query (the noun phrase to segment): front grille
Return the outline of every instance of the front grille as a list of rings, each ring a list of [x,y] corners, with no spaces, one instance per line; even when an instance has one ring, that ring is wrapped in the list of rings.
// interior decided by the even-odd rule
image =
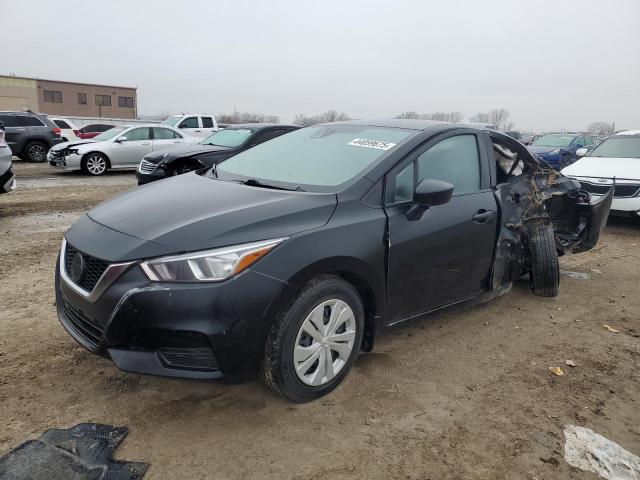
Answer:
[[[159,349],[157,353],[161,360],[167,367],[176,369],[206,371],[214,371],[218,370],[218,365],[211,348],[203,347],[205,348],[165,348]]]
[[[627,198],[636,196],[640,191],[640,184],[616,184],[614,194],[614,198]],[[611,184],[595,184],[581,180],[581,185],[583,189],[591,193],[601,195],[608,193],[611,187]]]
[[[148,161],[143,159],[140,164],[139,167],[139,171],[142,173],[151,173],[156,170],[157,165]]]
[[[85,268],[79,280],[75,281],[78,286],[89,292],[91,292],[102,275],[109,265],[109,263],[97,258],[82,253],[85,260]],[[74,247],[67,243],[65,253],[65,271],[72,279],[72,263],[79,251]]]
[[[95,350],[100,343],[104,332],[104,327],[96,322],[91,320],[79,310],[74,307],[67,301],[63,299],[63,313],[66,326],[73,330],[78,336],[85,340],[89,347]]]

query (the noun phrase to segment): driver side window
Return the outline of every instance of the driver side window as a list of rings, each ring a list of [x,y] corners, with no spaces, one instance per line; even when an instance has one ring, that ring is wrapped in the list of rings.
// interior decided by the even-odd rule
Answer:
[[[180,124],[178,128],[199,128],[198,122],[198,118],[196,117],[188,117],[183,120]]]
[[[447,138],[432,146],[418,157],[418,184],[425,179],[433,179],[445,181],[454,185],[454,194],[474,193],[480,190],[480,162],[476,137],[472,134],[464,134]]]
[[[149,140],[150,136],[149,131],[151,129],[144,127],[146,128],[139,128],[128,131],[122,136],[126,137],[127,141],[134,141]]]

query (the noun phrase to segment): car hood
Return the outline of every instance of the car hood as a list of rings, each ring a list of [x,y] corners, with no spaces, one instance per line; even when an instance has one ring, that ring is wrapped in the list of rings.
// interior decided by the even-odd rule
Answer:
[[[532,145],[528,147],[529,149],[537,154],[545,154],[562,148],[563,147],[558,147],[538,146]]]
[[[187,157],[203,153],[228,152],[233,149],[229,147],[195,144],[186,144],[155,151],[144,158],[150,162],[158,163],[163,160],[171,160],[180,157]]]
[[[79,140],[60,143],[55,145],[51,148],[53,151],[63,150],[70,147],[78,146],[90,143],[99,143],[98,141],[91,139],[87,139],[81,140],[83,139]]]
[[[594,157],[586,156],[562,170],[563,174],[568,176],[589,177],[602,177],[611,178],[616,177],[622,179],[640,179],[640,158],[612,158]]]
[[[174,253],[200,250],[260,240],[290,236],[305,230],[320,227],[329,221],[337,203],[336,194],[297,192],[254,187],[242,184],[222,181],[190,173],[130,190],[107,201],[88,212],[88,216],[100,225],[132,237],[167,247]]]

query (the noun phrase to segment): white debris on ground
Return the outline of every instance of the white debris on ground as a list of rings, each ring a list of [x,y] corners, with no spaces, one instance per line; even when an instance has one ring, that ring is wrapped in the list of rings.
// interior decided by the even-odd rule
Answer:
[[[565,461],[571,465],[586,471],[594,472],[603,478],[610,480],[640,480],[640,457],[636,456],[615,443],[589,429],[573,425],[568,425],[564,427],[565,445]]]

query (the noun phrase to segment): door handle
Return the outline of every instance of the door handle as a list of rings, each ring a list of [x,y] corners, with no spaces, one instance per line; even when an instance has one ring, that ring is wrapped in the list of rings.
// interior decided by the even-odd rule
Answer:
[[[480,209],[474,214],[472,218],[473,222],[478,223],[484,223],[491,219],[495,217],[496,213],[494,210],[490,210]]]
[[[194,131],[199,133],[202,131],[198,129],[197,129]]]
[[[141,143],[141,145],[149,145],[152,143],[150,142],[145,142]]]

